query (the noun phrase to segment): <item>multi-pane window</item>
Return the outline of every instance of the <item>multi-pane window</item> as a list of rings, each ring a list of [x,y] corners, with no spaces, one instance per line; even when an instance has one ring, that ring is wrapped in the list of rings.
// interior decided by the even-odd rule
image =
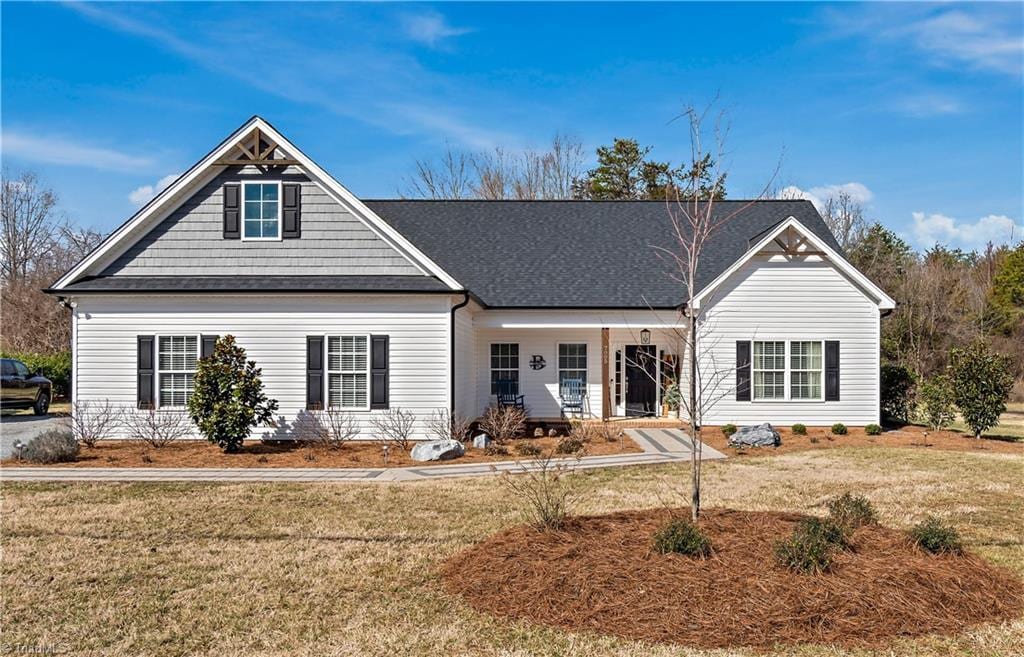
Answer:
[[[356,409],[369,409],[369,403],[369,341],[367,335],[357,336],[327,336],[328,405],[332,407]]]
[[[245,182],[243,186],[243,238],[251,240],[270,239],[278,239],[280,234],[280,183],[275,182],[267,183],[257,183]]]
[[[198,350],[198,336],[159,336],[158,344],[159,407],[185,407],[193,390]]]
[[[807,400],[817,400],[822,399],[822,374],[823,368],[822,343],[817,341],[790,342],[790,393],[791,399]]]
[[[510,393],[518,394],[519,384],[519,345],[515,343],[495,343],[490,345],[491,394],[495,396],[498,392],[498,381],[512,381]]]
[[[785,372],[786,368],[785,347],[785,341],[754,341],[753,346],[753,399],[761,400],[785,399]]]
[[[587,344],[566,343],[558,345],[558,364],[559,386],[567,379],[579,379],[585,386],[587,377]]]

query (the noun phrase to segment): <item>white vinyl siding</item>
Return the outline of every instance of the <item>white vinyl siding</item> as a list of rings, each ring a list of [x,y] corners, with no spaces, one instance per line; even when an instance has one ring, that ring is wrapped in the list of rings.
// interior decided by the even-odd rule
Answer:
[[[838,421],[854,427],[879,422],[879,347],[880,315],[876,304],[853,282],[831,264],[813,256],[803,261],[760,255],[753,258],[722,284],[705,304],[704,321],[712,328],[710,336],[705,338],[702,360],[706,367],[725,370],[719,392],[704,417],[707,425],[733,423],[741,426],[768,422],[783,426],[800,423],[810,426],[828,426]],[[783,341],[792,349],[792,343],[822,343],[827,340],[840,341],[840,401],[822,401],[824,391],[815,399],[793,398],[792,381],[786,386],[789,399],[782,403],[775,401],[736,401],[735,375],[731,370],[736,358],[735,345],[737,341]],[[791,353],[787,365],[793,371]]]
[[[184,408],[194,389],[194,378],[198,356],[198,336],[194,335],[164,336],[160,335],[157,341],[158,404],[160,408]]]
[[[327,400],[330,407],[358,410],[367,410],[369,406],[369,337],[365,335],[358,336],[327,336],[328,391]]]
[[[280,402],[274,418],[277,427],[257,427],[251,431],[251,438],[287,439],[297,436],[296,426],[310,419],[306,404],[306,336],[389,335],[389,368],[390,406],[412,411],[417,417],[415,437],[428,438],[426,423],[432,413],[449,406],[449,333],[451,300],[446,296],[286,295],[263,294],[259,295],[166,295],[82,296],[75,310],[77,368],[74,372],[76,401],[92,402],[107,399],[127,411],[136,407],[137,383],[137,335],[232,335],[261,370],[265,395]],[[381,410],[353,411],[361,432],[358,438],[372,440],[377,437],[371,421]]]

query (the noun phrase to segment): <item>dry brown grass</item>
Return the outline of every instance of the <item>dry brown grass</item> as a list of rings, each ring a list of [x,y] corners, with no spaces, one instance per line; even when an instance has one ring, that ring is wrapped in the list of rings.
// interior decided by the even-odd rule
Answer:
[[[242,655],[258,657],[276,655],[578,655],[587,656],[750,655],[743,650],[705,652],[509,622],[476,612],[440,589],[437,572],[446,559],[485,537],[521,520],[495,477],[387,485],[211,484],[3,484],[3,558],[0,566],[3,642],[6,646],[59,644],[75,655]],[[905,528],[931,511],[949,519],[963,531],[969,550],[1024,576],[1020,512],[1024,508],[1023,457],[1007,454],[897,449],[833,449],[706,463],[705,505],[744,509],[822,513],[827,498],[849,489],[869,496],[885,525]],[[688,478],[685,464],[588,472],[580,474],[583,514],[678,504]],[[1024,618],[1013,623],[976,629],[955,638],[925,638],[897,641],[884,654],[936,657],[966,654],[991,656],[1024,654]],[[820,657],[866,653],[810,645],[781,649],[778,654]]]
[[[384,462],[383,444],[375,441],[351,441],[335,449],[313,441],[306,444],[298,442],[263,443],[256,441],[247,441],[238,453],[226,453],[207,441],[181,440],[156,448],[139,441],[109,440],[98,442],[95,447],[83,447],[76,462],[49,464],[45,467],[109,467],[251,468],[336,468],[427,467],[431,465],[412,460],[409,453],[392,444],[389,450],[388,463]],[[465,455],[454,461],[445,461],[444,465],[516,460],[515,446],[521,442],[535,445],[545,452],[551,452],[560,438],[521,438],[508,443],[509,455],[486,454],[484,450],[467,447]],[[628,437],[621,443],[595,440],[586,445],[586,455],[593,456],[641,452],[640,448]],[[38,464],[8,459],[2,465],[31,467]]]

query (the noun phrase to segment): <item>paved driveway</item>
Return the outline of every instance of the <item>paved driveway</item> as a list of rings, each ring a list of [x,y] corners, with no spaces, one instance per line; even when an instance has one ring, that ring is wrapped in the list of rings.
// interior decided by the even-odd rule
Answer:
[[[26,443],[37,434],[49,429],[56,427],[63,418],[50,415],[46,416],[36,416],[32,414],[14,414],[7,412],[0,416],[0,458],[8,458],[12,453],[14,443],[18,441]]]

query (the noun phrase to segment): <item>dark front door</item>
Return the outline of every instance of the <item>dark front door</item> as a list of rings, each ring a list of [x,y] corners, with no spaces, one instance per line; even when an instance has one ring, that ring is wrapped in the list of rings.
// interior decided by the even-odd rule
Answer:
[[[626,409],[626,416],[656,416],[657,392],[657,372],[656,349],[653,345],[627,345],[625,349]]]

